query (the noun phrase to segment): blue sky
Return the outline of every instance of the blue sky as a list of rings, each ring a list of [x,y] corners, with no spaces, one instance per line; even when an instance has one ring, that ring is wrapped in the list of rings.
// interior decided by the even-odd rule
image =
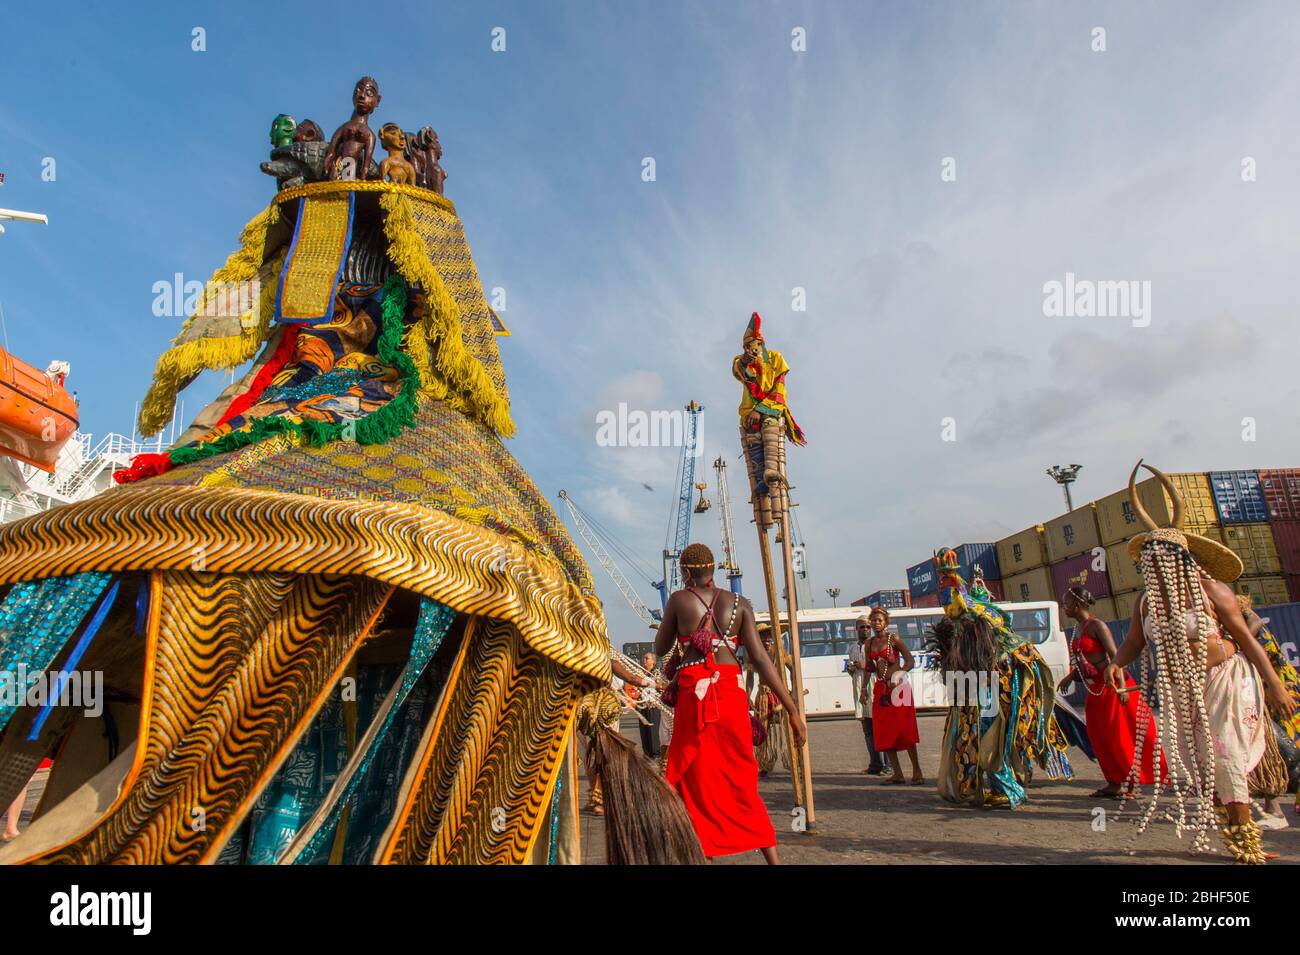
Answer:
[[[727,370],[750,310],[763,312],[770,341],[789,358],[791,403],[811,442],[790,455],[815,591],[836,584],[847,597],[902,583],[902,569],[942,544],[999,537],[1060,513],[1059,491],[1042,473],[1049,463],[1083,462],[1076,500],[1117,490],[1140,454],[1168,470],[1300,465],[1300,388],[1294,379],[1296,226],[1300,205],[1300,127],[1294,122],[1300,13],[1292,4],[696,3],[550,3],[392,4],[66,4],[8,14],[0,121],[0,206],[47,212],[49,227],[12,224],[0,239],[0,293],[11,351],[34,364],[70,360],[87,431],[126,430],[158,355],[181,321],[152,315],[153,283],[178,273],[205,280],[275,188],[258,170],[275,113],[314,118],[328,132],[347,118],[354,79],[372,72],[384,97],[375,119],[439,130],[449,182],[487,288],[504,287],[512,337],[501,342],[521,432],[511,447],[548,495],[564,487],[652,563],[663,544],[675,451],[597,446],[594,415],[621,402],[646,410],[704,403],[705,462],[734,450],[736,387]],[[1152,324],[1139,329],[1123,318],[1046,318],[1042,285],[1065,277],[1152,282]],[[602,579],[616,640],[640,629]],[[758,591],[752,530],[738,526],[750,592]],[[211,379],[190,390],[188,413],[215,389]],[[717,545],[713,511],[695,536]],[[490,50],[492,28],[506,28],[506,52]],[[43,158],[57,160],[57,181],[40,181]],[[940,440],[943,418],[956,418],[957,441]],[[193,27],[205,29],[207,52],[191,51]],[[791,50],[793,28],[806,29],[807,52]],[[1257,440],[1242,441],[1242,418],[1257,420]],[[943,158],[956,159],[956,181],[940,180]],[[645,156],[656,159],[656,182],[640,178]],[[1256,161],[1257,181],[1242,182],[1243,158]],[[1097,26],[1106,29],[1106,52],[1090,49]],[[791,309],[793,288],[806,290],[807,310]]]

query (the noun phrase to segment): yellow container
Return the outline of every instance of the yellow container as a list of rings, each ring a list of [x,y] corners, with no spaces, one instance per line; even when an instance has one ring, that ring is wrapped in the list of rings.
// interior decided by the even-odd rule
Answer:
[[[1055,599],[1052,592],[1052,584],[1050,572],[1045,566],[1003,578],[1004,601],[1012,603]]]
[[[1053,564],[1101,546],[1101,541],[1095,504],[1090,502],[1044,524],[1048,562]]]
[[[1098,598],[1091,609],[1094,615],[1100,619],[1108,622],[1117,619],[1117,611],[1114,599],[1110,597]]]
[[[1291,602],[1285,577],[1278,575],[1244,576],[1234,583],[1234,590],[1239,594],[1249,596],[1254,606],[1276,605]]]
[[[1267,523],[1225,524],[1222,529],[1222,541],[1241,558],[1244,566],[1243,577],[1249,577],[1281,575],[1282,569],[1278,551],[1271,526]]]
[[[1129,554],[1127,542],[1120,542],[1106,546],[1106,567],[1113,594],[1141,588],[1144,584],[1141,574]]]
[[[999,566],[1003,579],[1007,577],[1046,565],[1047,561],[1043,525],[1039,524],[999,541],[995,544],[998,556]]]
[[[1202,533],[1198,528],[1217,526],[1219,520],[1207,474],[1203,472],[1177,473],[1167,475],[1184,500],[1184,527],[1197,533]],[[1144,529],[1131,506],[1127,486],[1125,488],[1096,502],[1098,523],[1103,544],[1108,546],[1121,541],[1126,541]],[[1138,497],[1146,511],[1159,526],[1167,525],[1172,519],[1172,501],[1158,480],[1151,477],[1137,485]]]
[[[1130,620],[1135,605],[1143,590],[1139,588],[1112,595],[1116,610],[1115,620]]]

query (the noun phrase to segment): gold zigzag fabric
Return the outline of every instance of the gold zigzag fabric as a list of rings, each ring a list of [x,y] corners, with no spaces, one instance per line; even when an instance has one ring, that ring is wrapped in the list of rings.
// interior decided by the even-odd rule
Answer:
[[[284,573],[232,575],[180,571],[153,573],[146,671],[155,674],[144,686],[140,743],[117,798],[93,828],[70,842],[26,861],[71,864],[172,864],[212,862],[305,729],[374,624],[394,588],[360,577]],[[194,826],[196,808],[201,812],[202,826]]]

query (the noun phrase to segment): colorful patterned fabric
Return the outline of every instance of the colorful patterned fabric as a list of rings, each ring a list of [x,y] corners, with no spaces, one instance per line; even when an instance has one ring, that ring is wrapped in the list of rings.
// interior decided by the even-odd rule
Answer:
[[[340,289],[334,299],[332,320],[328,324],[304,325],[296,335],[292,360],[273,378],[268,389],[251,407],[210,431],[201,440],[209,443],[258,419],[278,416],[329,423],[355,420],[376,411],[399,393],[403,384],[398,370],[382,363],[376,356],[376,346],[382,327],[383,287],[351,285]]]
[[[1300,707],[1300,674],[1287,658],[1275,636],[1266,624],[1260,631],[1257,637],[1278,677],[1294,702]],[[1300,708],[1296,714],[1286,721],[1276,721],[1293,743],[1300,743]]]

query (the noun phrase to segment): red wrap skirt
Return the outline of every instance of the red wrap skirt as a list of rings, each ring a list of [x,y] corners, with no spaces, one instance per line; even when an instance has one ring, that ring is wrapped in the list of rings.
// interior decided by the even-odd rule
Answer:
[[[874,747],[879,752],[906,750],[919,744],[919,733],[910,684],[905,678],[896,689],[888,686],[883,680],[876,679],[873,686],[872,718]]]
[[[776,845],[775,830],[758,790],[758,765],[755,759],[748,702],[739,666],[698,664],[680,671],[666,779],[681,797],[690,816],[705,856],[712,858]]]
[[[1132,689],[1124,704],[1114,690],[1105,684],[1101,676],[1086,687],[1088,692],[1085,703],[1085,721],[1087,734],[1098,763],[1108,784],[1122,784],[1127,780],[1135,758],[1137,725],[1140,697],[1133,679],[1126,674],[1126,686]],[[1151,709],[1143,703],[1141,711],[1147,722],[1143,765],[1140,771],[1140,784],[1152,784],[1155,780],[1153,768],[1154,753],[1158,745],[1158,735]],[[1161,778],[1166,772],[1162,753],[1161,758]]]

